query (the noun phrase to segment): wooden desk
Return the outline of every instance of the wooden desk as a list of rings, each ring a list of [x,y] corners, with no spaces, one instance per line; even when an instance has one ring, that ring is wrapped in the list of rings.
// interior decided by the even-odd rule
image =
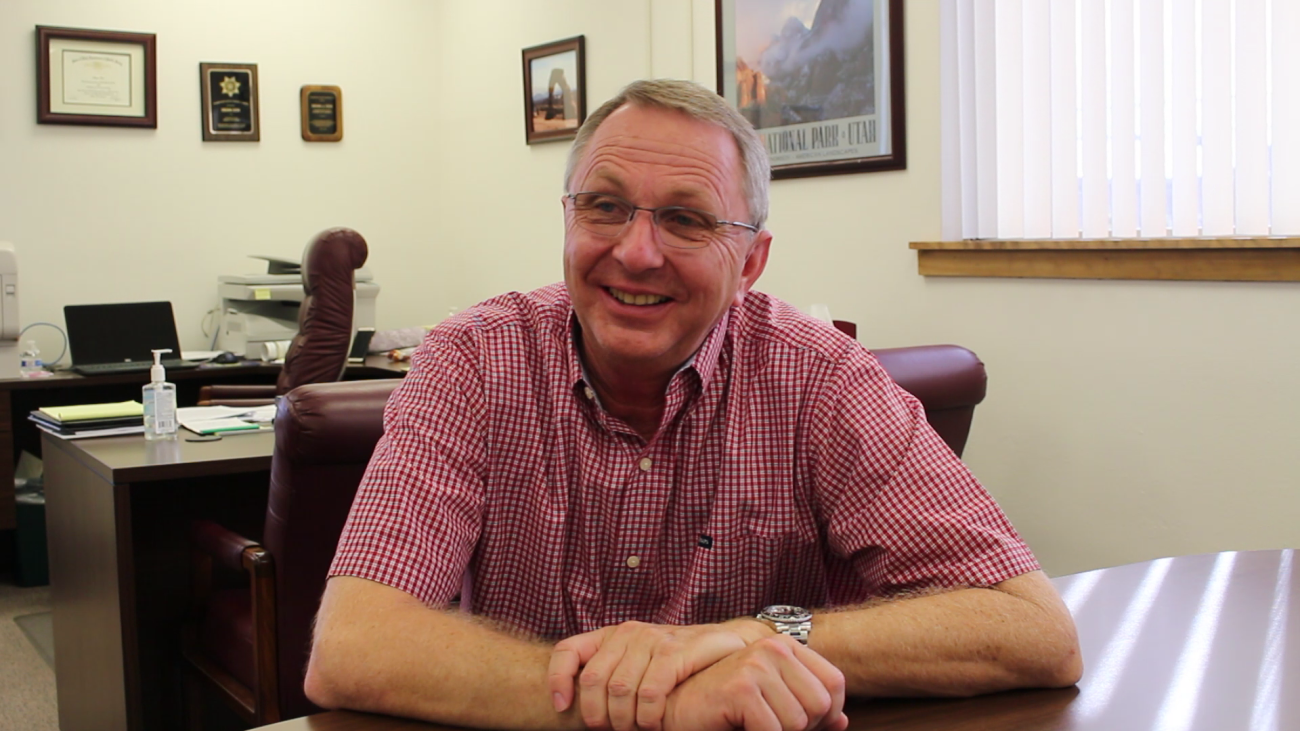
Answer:
[[[0,531],[15,528],[14,479],[15,459],[22,450],[41,455],[40,432],[28,419],[29,413],[38,407],[141,399],[141,388],[149,379],[148,372],[86,377],[63,371],[41,379],[22,379],[13,374],[0,378]],[[214,383],[245,384],[273,384],[281,369],[276,363],[250,366],[206,366],[194,369],[168,371],[168,380],[177,384],[179,404],[185,406],[196,404],[199,387]],[[347,380],[374,378],[401,377],[409,367],[407,363],[393,363],[384,355],[372,355],[361,365],[349,365],[345,374]]]
[[[177,441],[147,442],[139,435],[67,441],[43,434],[56,671],[60,728],[64,731],[178,728],[183,694],[177,668],[180,628],[189,597],[188,523],[195,517],[211,517],[248,536],[259,536],[265,509],[274,432],[233,435],[216,442],[187,442],[184,429]]]
[[[1078,688],[1010,692],[968,699],[850,701],[850,731],[926,729],[930,730],[1115,731],[1159,729],[1163,731],[1268,731],[1300,728],[1300,571],[1295,550],[1212,554],[1159,560],[1072,575],[1053,580],[1075,613],[1086,669]],[[332,712],[263,727],[269,731],[410,731],[448,727],[350,712]]]

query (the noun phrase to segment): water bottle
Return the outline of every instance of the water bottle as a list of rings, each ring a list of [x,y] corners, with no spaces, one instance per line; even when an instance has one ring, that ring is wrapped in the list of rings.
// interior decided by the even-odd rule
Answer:
[[[34,340],[26,340],[24,344],[20,357],[20,365],[19,363],[20,376],[24,378],[37,378],[46,375],[40,356],[40,353]]]

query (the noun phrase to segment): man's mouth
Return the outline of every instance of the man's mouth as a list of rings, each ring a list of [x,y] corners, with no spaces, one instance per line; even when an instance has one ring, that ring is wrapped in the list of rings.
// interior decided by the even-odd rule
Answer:
[[[670,301],[670,298],[662,295],[642,294],[632,294],[615,288],[609,287],[607,290],[614,298],[624,304],[636,306],[643,306],[656,305],[665,302]]]

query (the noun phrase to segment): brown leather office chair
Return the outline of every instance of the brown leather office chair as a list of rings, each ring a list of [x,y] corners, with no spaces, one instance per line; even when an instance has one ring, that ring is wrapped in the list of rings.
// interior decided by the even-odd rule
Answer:
[[[211,523],[197,523],[194,529],[196,621],[188,633],[184,651],[196,678],[210,680],[249,723],[264,724],[317,711],[302,691],[311,627],[343,524],[374,445],[382,433],[382,410],[397,380],[345,382],[304,386],[287,394],[278,411],[271,486],[263,540],[260,544]],[[958,455],[965,444],[974,408],[985,395],[984,365],[968,350],[955,346],[941,345],[877,350],[875,354],[894,380],[921,400],[935,429]],[[248,574],[248,587],[212,592],[212,564]],[[190,707],[194,709],[199,694],[192,693]]]
[[[194,554],[194,617],[185,630],[184,653],[190,672],[187,706],[192,719],[201,718],[202,685],[210,684],[247,723],[261,725],[320,711],[304,696],[303,683],[313,621],[339,537],[360,480],[382,430],[382,409],[400,379],[314,384],[295,389],[285,396],[277,410],[275,443],[264,532],[260,542],[236,534],[213,522],[196,522],[191,535]],[[237,588],[214,590],[214,567],[247,574],[248,583]]]
[[[342,377],[354,331],[353,316],[355,301],[355,270],[364,265],[368,256],[368,245],[360,234],[348,228],[333,228],[318,234],[305,249],[302,261],[304,297],[299,310],[298,331],[291,342],[275,385],[211,385],[200,388],[199,405],[215,404],[237,406],[252,406],[272,403],[277,395],[282,395],[301,385],[335,381]]]

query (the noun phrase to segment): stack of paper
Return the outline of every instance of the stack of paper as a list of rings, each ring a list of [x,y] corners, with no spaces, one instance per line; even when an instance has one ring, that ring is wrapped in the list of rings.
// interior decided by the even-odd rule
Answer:
[[[48,433],[66,439],[143,433],[143,406],[138,400],[113,403],[43,407],[30,413],[29,418],[39,428]]]
[[[206,406],[179,408],[176,415],[180,425],[190,431],[203,435],[220,433],[254,431],[270,429],[270,423],[274,417],[276,406],[272,405],[256,407]]]

